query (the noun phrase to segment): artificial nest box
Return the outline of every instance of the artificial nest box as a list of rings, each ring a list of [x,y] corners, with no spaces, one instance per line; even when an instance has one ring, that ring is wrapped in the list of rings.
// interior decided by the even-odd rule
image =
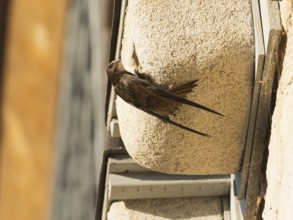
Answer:
[[[219,112],[225,116],[223,117],[184,105],[179,108],[171,119],[183,125],[200,131],[209,134],[210,138],[200,136],[161,121],[131,106],[117,96],[116,107],[121,137],[128,152],[137,163],[143,166],[160,172],[176,174],[219,174],[234,173],[239,171],[247,134],[255,73],[254,74],[255,54],[254,30],[250,0],[228,2],[224,0],[212,1],[156,1],[138,0],[136,1],[129,1],[120,17],[120,44],[117,48],[116,55],[122,62],[126,70],[132,72],[136,69],[147,74],[160,86],[178,85],[190,80],[199,79],[198,85],[187,98]]]

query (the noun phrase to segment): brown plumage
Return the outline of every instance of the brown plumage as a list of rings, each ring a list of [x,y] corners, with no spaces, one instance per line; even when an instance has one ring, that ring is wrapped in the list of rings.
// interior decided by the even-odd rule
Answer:
[[[171,120],[169,116],[172,114],[174,115],[176,110],[180,105],[184,104],[198,108],[215,114],[223,115],[215,111],[206,107],[191,101],[185,98],[192,90],[197,84],[196,84],[198,80],[193,80],[178,86],[165,90],[155,85],[152,81],[147,75],[136,72],[136,74],[131,73],[125,70],[122,64],[119,60],[113,60],[108,66],[107,71],[108,77],[110,81],[114,87],[116,94],[128,103],[145,112],[166,122],[181,128],[203,136],[208,136],[208,135],[198,131],[192,129],[177,123]]]

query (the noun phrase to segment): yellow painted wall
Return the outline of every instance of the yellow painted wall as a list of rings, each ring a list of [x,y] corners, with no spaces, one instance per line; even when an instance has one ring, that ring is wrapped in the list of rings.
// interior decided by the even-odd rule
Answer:
[[[54,147],[54,134],[57,103],[63,44],[66,4],[65,0],[12,0],[10,4],[7,43],[4,67],[4,82],[2,110],[2,128],[0,168],[0,220],[42,220],[48,217],[52,187],[52,179]]]

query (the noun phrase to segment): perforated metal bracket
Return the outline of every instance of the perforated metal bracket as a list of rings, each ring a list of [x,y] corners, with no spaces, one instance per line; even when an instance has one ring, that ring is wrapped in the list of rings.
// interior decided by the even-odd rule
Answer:
[[[263,38],[262,24],[260,12],[260,8],[258,0],[252,0],[252,5],[253,19],[255,38],[255,79],[251,104],[250,114],[248,128],[246,142],[244,155],[242,163],[242,169],[241,174],[242,180],[239,195],[239,199],[245,199],[245,198],[249,168],[249,165],[251,157],[251,153],[253,142],[257,112],[257,107],[259,100],[260,89],[263,72],[265,56],[264,37]]]
[[[103,207],[102,220],[106,219],[108,209],[113,201],[121,200],[142,199],[167,198],[193,197],[217,196],[222,198],[223,216],[225,220],[237,220],[242,219],[238,200],[234,186],[234,175],[218,175],[196,176],[172,175],[155,172],[145,168],[135,163],[132,159],[125,155],[117,155],[108,159],[105,183],[104,198]]]

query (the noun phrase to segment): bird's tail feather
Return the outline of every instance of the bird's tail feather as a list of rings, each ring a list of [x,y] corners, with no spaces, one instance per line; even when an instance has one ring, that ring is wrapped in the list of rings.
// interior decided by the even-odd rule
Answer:
[[[171,92],[160,89],[157,88],[157,94],[158,92],[161,96],[172,99],[175,101],[192,106],[198,108],[202,109],[209,112],[222,116],[223,116],[222,114],[209,108],[199,104],[191,101],[187,99],[183,98],[172,93]]]
[[[178,123],[177,123],[173,121],[168,118],[165,118],[156,113],[143,109],[140,109],[143,111],[161,120],[165,122],[173,125],[182,129],[198,134],[202,136],[209,137],[210,137],[210,136],[206,134],[195,130],[187,127]]]

